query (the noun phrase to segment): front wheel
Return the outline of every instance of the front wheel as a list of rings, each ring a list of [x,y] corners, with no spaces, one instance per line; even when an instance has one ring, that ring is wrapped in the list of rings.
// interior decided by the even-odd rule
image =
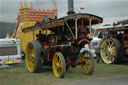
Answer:
[[[54,54],[52,64],[54,75],[59,78],[64,78],[64,75],[66,71],[66,65],[64,57],[62,54],[63,53],[58,52]]]
[[[41,47],[42,47],[40,43],[37,41],[33,41],[28,43],[25,51],[25,55],[26,65],[29,72],[34,72],[32,73],[39,72],[41,70],[42,66],[43,62],[42,64],[41,53]]]
[[[94,71],[95,68],[93,59],[92,55],[89,51],[85,51],[81,53],[80,56],[80,61],[82,64],[81,63],[81,68],[84,73],[88,75],[91,75]]]

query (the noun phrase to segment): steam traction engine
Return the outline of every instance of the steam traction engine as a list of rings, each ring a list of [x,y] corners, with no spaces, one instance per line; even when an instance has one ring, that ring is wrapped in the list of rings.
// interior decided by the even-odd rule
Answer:
[[[66,71],[70,67],[74,68],[75,67],[78,65],[81,65],[81,68],[84,73],[87,74],[91,75],[94,71],[94,67],[93,58],[90,52],[86,50],[83,52],[81,54],[80,51],[84,46],[85,44],[89,44],[90,43],[92,39],[90,33],[91,35],[91,26],[97,24],[102,23],[102,18],[91,14],[87,14],[83,13],[75,14],[73,10],[69,10],[67,14],[68,14],[68,16],[57,19],[52,20],[44,22],[39,23],[34,26],[25,28],[22,30],[26,35],[29,31],[33,31],[33,36],[34,34],[36,29],[38,29],[40,30],[38,34],[36,34],[37,40],[34,40],[28,43],[26,47],[25,53],[26,63],[27,68],[29,72],[38,72],[42,69],[43,65],[47,65],[52,66],[54,74],[56,77],[63,78]],[[69,0],[69,4],[72,4],[72,0]],[[79,54],[80,54],[80,59],[77,58]],[[73,9],[73,6],[71,6],[71,9]]]
[[[101,43],[99,50],[99,55],[100,53],[101,58],[103,61],[104,62],[108,64],[113,64],[111,63],[117,64],[128,61],[128,21],[120,21],[124,23],[117,22],[121,24],[114,26],[102,29],[97,29],[98,32],[100,32],[100,37],[104,40]]]

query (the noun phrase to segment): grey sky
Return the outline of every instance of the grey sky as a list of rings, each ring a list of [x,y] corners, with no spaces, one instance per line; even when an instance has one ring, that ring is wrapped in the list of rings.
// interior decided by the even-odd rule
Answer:
[[[128,19],[128,0],[74,0],[75,4],[74,2],[75,12],[78,12],[80,6],[81,7],[85,8],[85,10],[80,11],[82,12],[94,14],[100,16],[104,18],[104,23],[112,23],[114,21],[126,19]],[[0,0],[0,21],[3,21],[16,22],[16,18],[17,14],[19,11],[19,5],[20,1],[24,2],[24,0],[4,0]],[[31,1],[32,1],[34,9],[35,8],[46,8],[50,9],[53,5],[54,2],[58,3],[57,4],[58,11],[58,15],[59,17],[66,16],[66,13],[68,9],[67,6],[68,8],[67,4],[67,0],[25,0],[29,6],[30,2]]]

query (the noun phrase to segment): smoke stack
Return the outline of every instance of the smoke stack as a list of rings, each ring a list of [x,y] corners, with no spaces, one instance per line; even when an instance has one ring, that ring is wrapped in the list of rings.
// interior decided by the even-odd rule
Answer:
[[[67,14],[70,15],[75,14],[74,9],[74,4],[73,0],[68,0],[68,10]]]

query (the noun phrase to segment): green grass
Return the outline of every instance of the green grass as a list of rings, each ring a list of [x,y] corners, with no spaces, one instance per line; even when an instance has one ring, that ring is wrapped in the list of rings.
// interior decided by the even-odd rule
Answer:
[[[95,64],[95,71],[93,75],[89,76],[90,75],[85,75],[85,74],[81,72],[81,70],[80,66],[79,66],[75,68],[71,68],[66,72],[65,77],[64,79],[60,79],[55,77],[52,71],[52,68],[46,68],[40,73],[29,73],[26,68],[24,64],[17,65],[11,66],[10,65],[10,69],[2,70],[0,70],[0,85],[61,85],[63,83],[71,82],[81,80],[87,80],[89,78],[96,78],[109,76],[122,75],[128,75],[128,65],[112,65],[112,64],[110,65],[101,63],[99,64]]]

